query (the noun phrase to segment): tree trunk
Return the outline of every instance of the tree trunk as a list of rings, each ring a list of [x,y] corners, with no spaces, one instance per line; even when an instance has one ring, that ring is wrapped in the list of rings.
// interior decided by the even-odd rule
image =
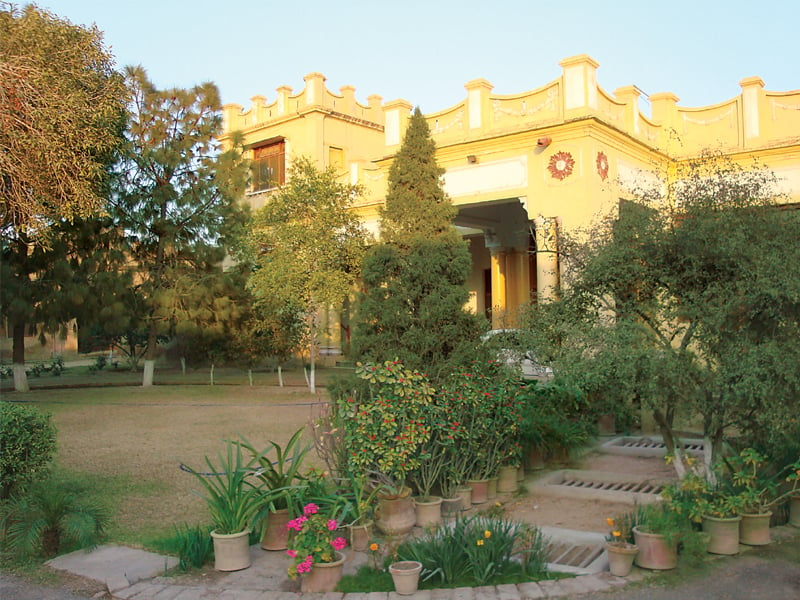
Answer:
[[[185,376],[186,374],[186,359],[183,355],[180,359],[182,375]]]
[[[213,386],[214,386],[214,363],[212,362],[210,366],[210,385]]]
[[[309,390],[312,394],[316,392],[315,385],[315,360],[316,338],[315,339],[316,330],[315,323],[316,325],[317,308],[312,298],[311,306],[314,307],[310,314],[309,325],[309,347],[310,357]]]
[[[142,387],[151,387],[154,382],[154,374],[155,360],[145,359],[144,363],[143,376],[143,380]]]
[[[150,323],[148,330],[148,335],[147,350],[145,356],[142,387],[152,387],[154,380],[154,373],[157,345],[157,333],[155,320]]]
[[[252,387],[253,385],[253,376],[252,369],[248,369],[248,376],[249,386]]]
[[[278,375],[278,379],[279,385],[280,387],[284,387],[284,383],[282,375],[282,365],[278,363],[277,371]]]
[[[663,413],[660,409],[654,409],[653,414],[654,418],[659,427],[662,438],[665,444],[667,453],[673,455],[673,466],[679,478],[683,478],[686,473],[685,465],[683,457],[683,448],[679,440],[675,439],[672,428],[673,422],[671,411],[667,414]]]
[[[15,391],[20,392],[29,392],[30,390],[25,369],[25,350],[24,343],[25,323],[13,323],[13,345],[12,354],[14,386]]]

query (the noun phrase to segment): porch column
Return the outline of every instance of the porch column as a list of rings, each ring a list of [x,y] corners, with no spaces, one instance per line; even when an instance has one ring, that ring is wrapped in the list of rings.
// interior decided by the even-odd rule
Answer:
[[[529,255],[527,246],[523,247],[514,248],[509,255],[507,261],[509,265],[510,278],[508,294],[508,310],[511,315],[513,321],[512,326],[516,326],[518,321],[518,316],[520,312],[530,301],[530,280]]]
[[[495,247],[497,248],[490,248],[491,258],[491,282],[492,304],[491,310],[492,318],[492,329],[504,328],[507,308],[507,291],[506,287],[507,273],[507,252],[505,248]]]
[[[559,285],[558,242],[557,221],[556,217],[540,217],[535,218],[536,258],[537,286],[537,298],[539,302],[555,299],[558,293]]]

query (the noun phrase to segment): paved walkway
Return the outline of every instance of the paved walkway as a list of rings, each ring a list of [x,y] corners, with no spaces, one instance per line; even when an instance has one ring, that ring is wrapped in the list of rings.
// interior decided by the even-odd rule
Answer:
[[[164,557],[138,550],[105,545],[92,552],[77,552],[52,560],[51,566],[106,583],[113,598],[119,600],[398,600],[405,598],[413,600],[523,600],[543,598],[650,598],[654,592],[640,585],[630,593],[619,588],[629,583],[646,580],[649,571],[637,569],[627,578],[618,578],[604,572],[560,580],[494,586],[420,591],[411,596],[401,596],[393,592],[305,594],[299,592],[299,583],[288,580],[285,573],[287,561],[282,552],[265,552],[255,545],[251,549],[253,564],[249,569],[231,573],[214,573],[205,581],[199,581],[197,576],[162,576],[173,563]],[[750,595],[747,588],[730,576],[723,578],[713,577],[714,584],[694,584],[697,595],[687,595],[679,590],[659,590],[659,598],[742,598],[785,598],[793,600],[800,597],[800,564],[760,561],[776,572],[765,583],[765,590],[772,590],[782,577],[788,595]],[[800,546],[800,530],[788,526],[773,529],[773,540],[788,540],[795,554]],[[723,569],[735,570],[738,561],[754,563],[749,551],[739,557],[727,558],[719,562]],[[344,573],[353,573],[366,559],[364,554],[350,552]],[[719,589],[720,596],[705,594],[715,586]]]

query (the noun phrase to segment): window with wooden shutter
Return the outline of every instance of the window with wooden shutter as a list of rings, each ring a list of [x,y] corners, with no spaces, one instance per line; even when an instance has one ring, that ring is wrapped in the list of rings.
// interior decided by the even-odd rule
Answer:
[[[285,143],[282,139],[281,141],[253,148],[252,178],[252,188],[253,192],[268,190],[285,184]]]

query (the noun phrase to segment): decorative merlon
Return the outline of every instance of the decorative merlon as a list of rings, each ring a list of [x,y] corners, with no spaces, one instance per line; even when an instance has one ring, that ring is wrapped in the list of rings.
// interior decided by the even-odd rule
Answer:
[[[678,96],[670,92],[661,92],[653,94],[648,97],[651,105],[651,112],[653,120],[658,124],[667,126],[672,125],[677,116],[677,103],[679,100]]]
[[[764,81],[760,77],[754,76],[742,79],[739,83],[742,89],[742,97],[745,139],[748,140],[759,137],[761,128],[760,126],[759,98],[765,85]]]
[[[753,86],[757,86],[764,89],[765,83],[760,77],[756,76],[751,76],[753,77],[748,77],[743,79],[739,81],[739,84],[743,89],[747,87]]]
[[[485,79],[475,79],[464,85],[467,90],[467,97],[468,119],[470,129],[478,129],[483,125],[484,117],[484,113],[488,111],[489,103],[489,95],[494,87],[490,82]]]
[[[482,78],[478,78],[470,81],[463,86],[468,90],[485,88],[487,91],[491,91],[495,87],[487,80]]]
[[[325,83],[326,79],[323,74],[316,72],[308,73],[304,78],[305,83],[306,81],[305,96],[306,105],[311,106],[323,103],[325,88]]]
[[[404,136],[408,121],[409,114],[412,108],[412,104],[406,100],[399,99],[388,102],[384,105],[385,125],[385,142],[386,146],[394,146],[399,144]]]
[[[599,63],[587,54],[581,54],[569,57],[562,60],[557,64],[563,68],[585,64],[595,69],[599,67]]]
[[[559,62],[563,70],[564,91],[565,95],[564,102],[564,108],[568,111],[575,109],[580,110],[596,110],[598,93],[596,73],[599,63],[586,54],[582,54],[567,58]]]

